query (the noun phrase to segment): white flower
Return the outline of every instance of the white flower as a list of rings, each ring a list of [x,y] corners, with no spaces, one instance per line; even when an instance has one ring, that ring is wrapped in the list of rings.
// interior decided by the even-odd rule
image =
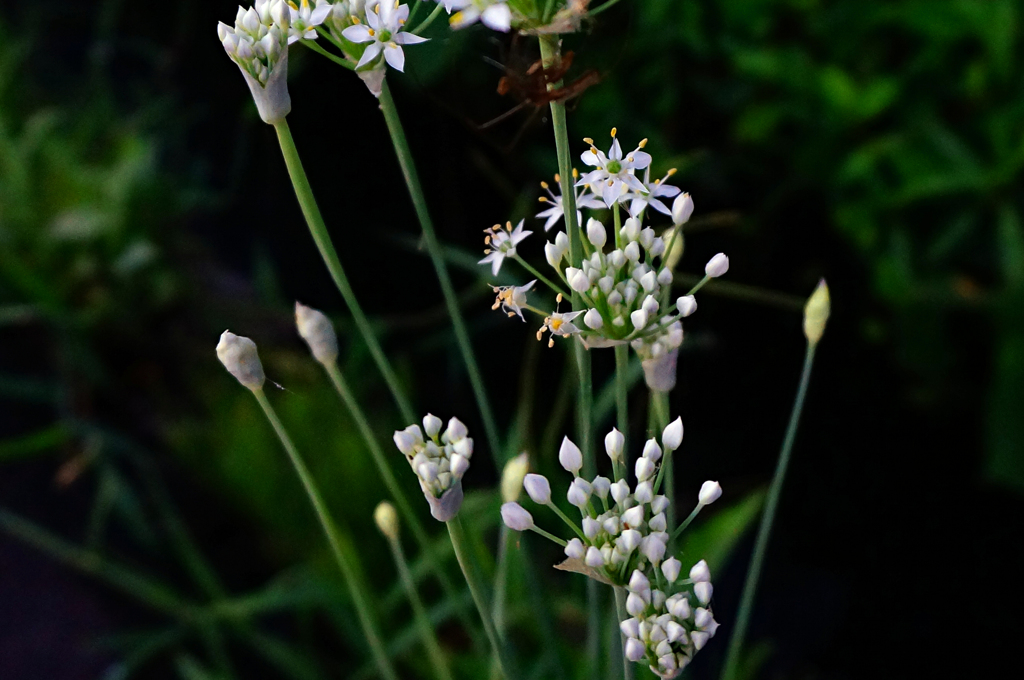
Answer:
[[[443,3],[450,13],[452,9],[458,10],[450,19],[451,28],[459,29],[480,21],[489,28],[506,33],[510,30],[512,17],[510,8],[506,3],[500,0],[447,0]]]
[[[534,217],[547,219],[543,228],[547,231],[564,217],[563,195],[552,192],[547,182],[541,182],[541,187],[547,192],[548,196],[539,198],[539,202],[552,204],[551,206],[540,212]],[[587,187],[581,186],[577,188],[574,186],[575,202],[577,209],[577,225],[582,224],[582,213],[578,208],[601,209],[605,207],[603,203],[590,194]],[[555,178],[556,186],[560,186],[560,177],[556,173]],[[578,173],[574,168],[573,173],[574,181],[578,179]]]
[[[699,501],[700,505],[709,505],[718,499],[722,494],[722,489],[718,482],[709,480],[704,482],[699,493]]]
[[[644,189],[639,192],[631,192],[629,211],[632,216],[638,216],[648,205],[666,215],[671,215],[672,211],[659,198],[670,198],[679,194],[681,190],[675,186],[666,184],[666,180],[677,171],[673,168],[661,179],[650,182],[650,166],[645,169],[643,184]]]
[[[288,45],[290,41],[290,8],[281,0],[259,3],[258,7],[238,8],[234,28],[222,23],[218,23],[218,36],[226,52],[241,70],[264,122],[274,124],[283,120],[291,110],[291,101],[287,86]]]
[[[491,286],[497,297],[491,309],[496,310],[500,308],[510,316],[517,315],[525,322],[522,312],[522,307],[527,304],[527,292],[536,284],[536,279],[523,286]]]
[[[613,142],[607,155],[593,146],[592,140],[585,140],[592,147],[581,155],[583,162],[596,169],[582,176],[576,185],[589,185],[595,196],[601,198],[608,207],[615,205],[628,191],[643,192],[645,188],[642,182],[634,176],[635,170],[647,168],[651,161],[650,155],[641,150],[646,140],[642,141],[635,150],[624,156],[616,135],[616,129],[612,128]]]
[[[583,464],[582,453],[578,446],[573,443],[568,437],[564,437],[559,450],[558,458],[560,463],[565,470],[577,475]]]
[[[679,226],[686,223],[690,218],[694,209],[694,203],[689,193],[683,193],[678,196],[673,203],[671,213],[674,225]]]
[[[712,258],[708,262],[705,269],[706,275],[711,278],[716,278],[722,276],[728,271],[729,265],[729,258],[723,253],[718,253]]]
[[[515,531],[525,531],[531,529],[534,525],[534,521],[531,514],[524,508],[516,502],[507,502],[502,505],[500,510],[502,518],[506,526]]]
[[[315,40],[318,36],[314,28],[324,22],[332,11],[332,5],[326,0],[316,0],[315,8],[310,7],[308,0],[302,0],[297,7],[288,2],[288,8],[290,12],[290,18],[289,45],[301,39]]]
[[[523,486],[532,500],[538,504],[545,505],[549,503],[551,499],[551,490],[549,481],[542,475],[530,473],[532,474],[527,474],[523,482]]]
[[[683,424],[679,416],[673,421],[664,429],[662,437],[662,442],[666,449],[671,451],[677,449],[681,444],[684,432]]]
[[[545,331],[550,331],[552,335],[567,336],[580,332],[580,329],[572,322],[575,318],[584,313],[582,309],[578,311],[563,313],[555,312],[545,319],[544,325],[538,331],[537,336],[539,340]],[[553,347],[553,340],[550,340],[548,345]]]
[[[356,24],[345,29],[341,34],[347,39],[355,43],[368,43],[358,63],[357,68],[364,66],[373,60],[382,52],[387,63],[397,70],[403,71],[405,58],[402,46],[425,42],[427,39],[404,31],[404,26],[409,14],[409,5],[399,5],[398,1],[382,0],[366,7],[366,25]]]
[[[515,256],[516,252],[516,246],[533,232],[524,230],[524,223],[522,219],[513,231],[511,222],[507,223],[504,230],[498,225],[485,230],[485,243],[488,247],[485,251],[486,257],[479,261],[478,264],[491,263],[492,275],[497,276],[505,258]]]
[[[236,335],[227,330],[222,333],[216,349],[217,356],[228,371],[244,386],[252,390],[261,389],[265,380],[264,372],[258,354],[256,344],[249,338]]]

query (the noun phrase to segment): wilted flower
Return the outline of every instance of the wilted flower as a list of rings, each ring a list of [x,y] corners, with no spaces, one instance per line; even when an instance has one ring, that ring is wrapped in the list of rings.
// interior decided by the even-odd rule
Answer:
[[[517,315],[525,322],[522,312],[522,308],[527,304],[527,298],[526,293],[535,285],[536,279],[523,286],[502,286],[498,287],[492,286],[492,290],[496,293],[496,298],[494,303],[492,309],[496,310],[500,308],[510,316]]]

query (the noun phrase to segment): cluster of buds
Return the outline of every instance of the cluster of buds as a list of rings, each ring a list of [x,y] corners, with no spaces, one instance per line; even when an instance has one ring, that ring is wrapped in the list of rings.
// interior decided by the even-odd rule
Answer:
[[[297,5],[280,0],[264,0],[247,9],[238,8],[234,27],[218,22],[218,36],[226,52],[239,67],[249,86],[262,119],[270,125],[279,122],[290,112],[291,102],[287,87],[288,45],[300,39],[316,39],[315,27],[321,24],[331,12],[331,5],[325,0],[318,0],[314,9],[306,0]]]
[[[456,516],[461,506],[463,498],[461,479],[468,469],[473,452],[473,440],[468,435],[466,426],[455,417],[450,419],[446,429],[441,433],[442,420],[428,413],[423,419],[423,431],[417,423],[395,432],[393,438],[397,447],[405,456],[418,479],[422,490],[430,506],[432,516],[439,521],[448,521]]]
[[[651,671],[662,678],[676,678],[715,633],[719,625],[714,619],[709,605],[713,590],[706,561],[702,560],[690,568],[689,579],[679,580],[681,563],[673,557],[661,564],[660,573],[655,572],[656,587],[652,587],[651,580],[640,570],[634,571],[627,586],[626,610],[632,616],[619,624],[625,639],[625,655],[632,662],[647,662]]]

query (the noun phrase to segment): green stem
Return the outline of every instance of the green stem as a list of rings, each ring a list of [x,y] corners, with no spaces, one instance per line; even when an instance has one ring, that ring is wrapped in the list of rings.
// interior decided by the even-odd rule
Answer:
[[[409,527],[429,567],[441,585],[446,597],[452,602],[459,602],[460,598],[453,582],[441,568],[428,535],[392,470],[387,460],[364,412],[336,363],[324,366],[335,388],[356,424],[384,483]],[[482,649],[483,644],[465,609],[459,605],[457,610],[460,619],[476,645]]]
[[[617,428],[627,439],[627,443],[623,448],[623,462],[628,470],[628,430],[629,426],[628,411],[628,395],[629,383],[628,379],[629,357],[629,345],[616,345],[614,351],[616,369],[615,378],[615,393],[617,420]],[[618,463],[613,461],[614,472],[616,479],[622,478]]]
[[[460,308],[457,297],[451,282],[441,248],[436,236],[411,152],[386,79],[384,79],[379,101],[412,202],[423,232],[424,240],[442,290],[458,344],[465,364],[481,415],[492,456],[499,470],[504,462],[496,423]]]
[[[489,600],[486,586],[477,571],[476,566],[469,552],[469,545],[460,517],[456,517],[446,522],[457,559],[462,570],[479,613],[487,636],[506,680],[514,680],[516,676],[504,645],[500,639],[495,628],[489,605]]]
[[[422,35],[422,32],[432,24],[440,14],[444,8],[443,3],[438,3],[437,6],[423,22],[411,32],[417,35]],[[420,0],[417,6],[423,4],[423,0]],[[412,17],[410,17],[411,22]]]
[[[313,40],[304,40],[303,45],[327,58],[335,63],[344,67],[349,70],[354,70],[355,64],[343,58],[331,53],[322,47]]]
[[[679,537],[698,515],[704,506],[698,504],[690,514],[673,532],[671,536],[671,540],[674,541]]]
[[[758,582],[793,446],[806,394],[814,358],[816,344],[808,343],[800,381],[778,462],[768,493],[744,587],[734,629],[730,638],[725,665],[721,676],[722,680],[732,680],[736,677],[745,636],[751,615]]]
[[[446,657],[437,639],[422,601],[419,596],[399,540],[395,539],[388,539],[395,563],[407,594],[422,641],[430,659],[437,677],[441,680],[453,680]]]
[[[563,547],[563,548],[567,546],[567,541],[556,536],[536,526],[532,526],[531,530],[540,535]]]
[[[282,152],[297,198],[311,234],[332,278],[350,310],[354,321],[383,377],[405,421],[412,422],[416,420],[409,402],[388,359],[385,355],[348,281],[320,212],[286,120],[275,124]]]
[[[614,592],[617,617],[619,622],[624,621],[629,617],[625,607],[626,593],[623,588],[613,586]],[[635,671],[634,664],[625,657],[625,651],[626,635],[620,632],[620,651],[623,664],[623,674],[624,680],[632,680],[635,676]]]
[[[669,526],[673,526],[675,519],[675,480],[673,470],[673,452],[665,451],[655,486],[655,492],[657,494],[663,481],[665,489],[664,494],[669,500],[669,505],[666,517]],[[653,431],[650,436],[659,437],[667,426],[670,418],[669,407],[669,393],[651,390],[650,395],[650,407],[653,414]]]
[[[565,107],[562,101],[551,100],[550,105],[567,237],[569,242],[569,257],[573,267],[580,267],[583,255],[580,230],[577,221],[576,205]],[[592,390],[591,357],[581,342],[575,341],[573,345],[580,386],[577,402],[577,424],[584,461],[583,474],[591,479],[597,470],[592,439]],[[587,590],[588,629],[587,644],[590,674],[595,675],[599,666],[601,614],[596,582],[588,581]],[[558,35],[546,34],[539,37],[540,51],[543,65],[549,66],[560,60],[560,44]],[[573,310],[583,309],[581,294],[573,290],[572,299]],[[547,88],[551,89],[561,86],[560,82],[549,84]]]
[[[524,259],[517,255],[516,254],[515,260],[529,272],[542,282],[552,289],[556,294],[560,294],[564,297],[571,297],[558,286],[552,282]]]
[[[262,389],[257,389],[252,391],[284,448],[313,506],[350,594],[364,633],[379,670],[387,680],[399,680],[397,675],[384,648],[367,597],[367,592],[358,582],[357,571],[341,547],[337,527],[312,476],[283,425]]]
[[[712,279],[706,275],[685,294],[687,295],[693,295],[701,289],[705,285]]]

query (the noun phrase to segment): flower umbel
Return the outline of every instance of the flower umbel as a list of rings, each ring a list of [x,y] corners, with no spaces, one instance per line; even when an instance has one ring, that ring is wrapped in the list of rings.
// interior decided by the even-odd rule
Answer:
[[[451,418],[446,429],[441,433],[441,419],[429,414],[423,418],[423,430],[415,423],[402,430],[395,431],[393,438],[397,448],[403,453],[417,477],[421,488],[430,506],[432,516],[440,521],[448,521],[457,515],[463,499],[461,479],[469,467],[473,451],[473,440],[467,436],[467,430],[464,424],[456,418]]]

